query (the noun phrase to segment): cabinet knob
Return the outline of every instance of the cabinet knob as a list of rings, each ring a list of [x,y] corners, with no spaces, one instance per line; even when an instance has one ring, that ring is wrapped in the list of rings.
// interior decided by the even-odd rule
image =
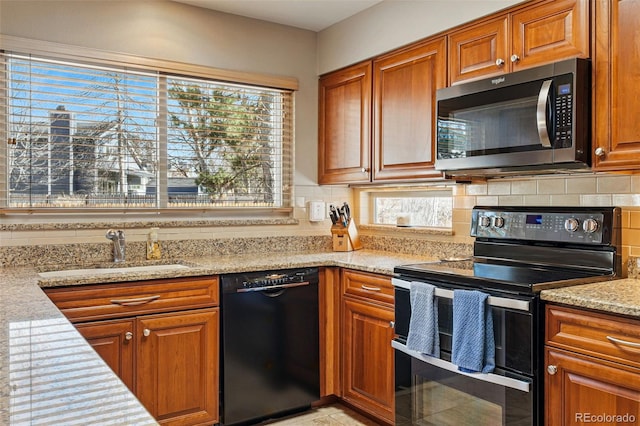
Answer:
[[[151,334],[151,330],[146,328],[143,330],[143,334],[146,338],[147,337]]]
[[[389,324],[390,328],[395,329],[395,323],[394,321],[390,321]]]
[[[369,172],[369,168],[363,167],[361,169],[362,174],[363,173],[367,173]]]
[[[498,67],[502,67],[505,63],[505,60],[501,58],[499,58],[495,61],[495,65]]]
[[[600,147],[597,147],[594,152],[597,157],[602,158],[606,155],[606,152],[604,148]]]
[[[133,336],[133,333],[129,331],[125,333],[125,340],[129,341],[132,340]]]
[[[516,54],[512,54],[514,55],[511,55],[510,59],[512,63],[515,63],[519,61],[520,59],[520,57]]]
[[[557,366],[553,365],[549,365],[547,368],[547,372],[551,375],[555,375],[557,372]]]

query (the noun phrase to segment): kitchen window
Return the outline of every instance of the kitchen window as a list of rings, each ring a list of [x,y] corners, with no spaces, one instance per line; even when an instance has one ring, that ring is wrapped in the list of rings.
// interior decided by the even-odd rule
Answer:
[[[452,228],[452,210],[453,200],[451,191],[446,189],[439,189],[433,190],[427,189],[425,190],[414,190],[378,191],[369,193],[371,219],[371,223],[377,225],[397,225],[399,216],[407,217],[409,226],[437,228]]]
[[[5,132],[7,144],[1,149],[0,208],[19,209],[65,208],[84,209],[234,209],[278,209],[291,207],[293,124],[293,90],[218,80],[175,70],[155,69],[149,66],[119,65],[0,52],[0,135]]]

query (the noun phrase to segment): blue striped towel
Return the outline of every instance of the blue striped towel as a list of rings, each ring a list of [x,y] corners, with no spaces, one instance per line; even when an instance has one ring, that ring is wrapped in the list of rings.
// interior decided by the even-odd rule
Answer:
[[[411,315],[407,340],[407,347],[412,350],[431,356],[439,357],[440,353],[440,349],[438,327],[438,315],[437,304],[435,300],[435,287],[431,284],[419,282],[411,282],[410,291]]]
[[[474,290],[454,290],[453,309],[452,363],[457,365],[460,371],[490,373],[495,369],[495,344],[491,309],[487,303],[488,294]]]

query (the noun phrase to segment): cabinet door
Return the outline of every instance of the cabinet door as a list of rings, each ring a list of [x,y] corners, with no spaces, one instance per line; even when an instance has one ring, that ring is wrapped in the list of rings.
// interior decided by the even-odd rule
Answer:
[[[365,411],[390,423],[394,421],[394,355],[391,343],[393,336],[393,330],[390,324],[394,317],[393,310],[370,303],[348,298],[343,298],[343,396],[344,400]]]
[[[640,34],[637,30],[640,26],[640,0],[600,0],[595,2],[594,57],[593,63],[595,80],[593,110],[594,124],[594,150],[593,165],[596,170],[636,170],[640,168],[640,100],[638,96],[639,79],[637,71],[640,67]]]
[[[486,77],[505,73],[510,71],[509,63],[508,24],[508,15],[504,15],[495,19],[465,28],[450,34],[448,39],[449,47],[449,75],[450,85],[462,80]]]
[[[556,369],[554,374],[545,373],[545,424],[549,426],[561,426],[590,424],[636,424],[640,416],[640,370],[604,361],[600,362],[593,358],[578,355],[561,350],[546,348],[546,366]],[[613,416],[608,419],[596,416]]]
[[[557,0],[546,2],[523,10],[512,15],[512,54],[518,58],[510,58],[512,65],[512,71],[516,71],[547,63],[574,57],[589,57],[589,0]]]
[[[136,394],[141,402],[159,423],[174,425],[216,423],[218,418],[219,313],[219,308],[172,314],[152,315],[138,318],[136,326],[136,341],[138,345],[138,356],[136,362]]]
[[[367,61],[321,77],[319,84],[319,106],[318,179],[320,184],[370,182],[370,137],[371,115],[371,62]]]
[[[134,389],[134,352],[133,329],[134,325],[133,320],[119,320],[117,321],[104,321],[91,323],[77,324],[76,327],[79,332],[90,344],[98,354],[122,381],[133,393]]]
[[[373,169],[373,181],[398,180],[413,180],[423,178],[442,177],[441,173],[434,170],[434,160],[436,133],[436,90],[446,86],[446,39],[443,37],[424,43],[381,57],[374,61],[374,109],[373,144],[374,148]]]

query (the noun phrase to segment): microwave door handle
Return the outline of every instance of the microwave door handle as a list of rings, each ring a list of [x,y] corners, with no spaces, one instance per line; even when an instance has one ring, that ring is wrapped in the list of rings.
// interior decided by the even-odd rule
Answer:
[[[539,138],[541,145],[547,148],[551,148],[551,141],[549,137],[546,109],[547,104],[552,83],[552,80],[545,80],[543,83],[538,96],[536,117],[537,121],[537,126]]]

